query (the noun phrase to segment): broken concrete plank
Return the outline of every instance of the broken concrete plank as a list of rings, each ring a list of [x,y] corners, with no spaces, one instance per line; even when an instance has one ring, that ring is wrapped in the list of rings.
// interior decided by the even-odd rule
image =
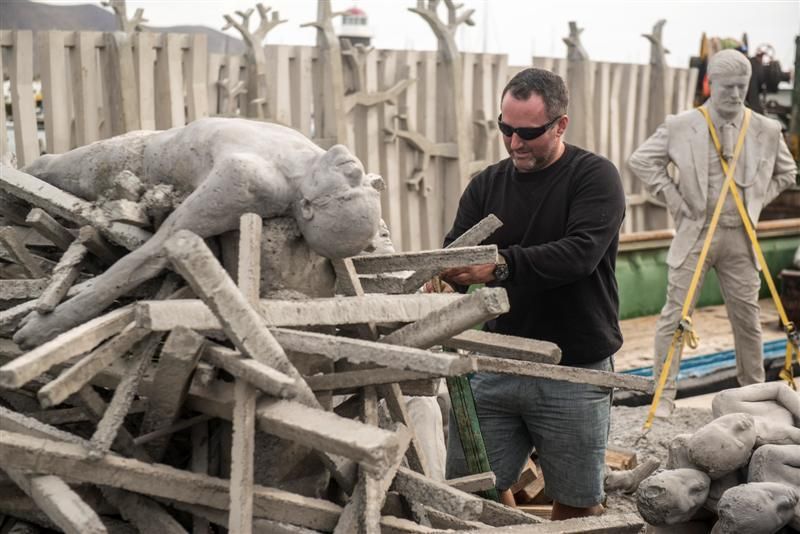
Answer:
[[[4,193],[0,192],[0,216],[5,223],[10,223],[15,225],[24,226],[26,224],[26,217],[27,213],[25,207],[16,202],[14,198]]]
[[[553,364],[559,364],[561,357],[561,350],[555,343],[514,336],[500,334],[471,329],[463,332],[443,342],[443,346],[454,349],[460,349],[484,354],[490,356],[533,362]]]
[[[362,422],[369,425],[378,426],[379,424],[378,399],[376,388],[369,386],[363,388],[362,394],[360,395],[361,405],[361,416]]]
[[[38,298],[36,309],[40,313],[51,313],[56,307],[64,298],[72,285],[78,277],[80,273],[82,263],[88,251],[80,242],[76,241],[71,244],[61,258],[53,270],[50,281],[46,288]]]
[[[375,275],[359,275],[362,287],[367,294],[373,294],[396,295],[406,293],[404,283],[406,279],[407,273],[384,273]]]
[[[381,342],[389,344],[421,348],[426,348],[442,342],[476,325],[505,313],[509,310],[509,303],[505,290],[501,288],[482,288],[442,308],[413,323],[409,324],[382,338]]]
[[[172,506],[178,509],[192,514],[195,519],[202,519],[207,524],[210,522],[228,529],[228,515],[218,510],[203,506],[183,503],[172,500],[169,501]],[[253,523],[253,531],[257,534],[319,534],[319,531],[305,528],[285,523],[278,522],[260,518],[254,518]],[[196,532],[193,534],[208,534],[208,528],[204,531],[200,532]]]
[[[409,520],[393,516],[383,516],[381,519],[381,527],[380,534],[428,534],[441,533],[440,529],[435,529],[420,525]]]
[[[271,328],[271,333],[284,349],[292,352],[323,355],[335,361],[345,358],[352,363],[370,363],[399,369],[423,372],[439,376],[450,376],[461,375],[475,370],[474,364],[469,357],[463,357],[455,353],[439,353],[403,346],[372,342],[367,340],[340,337],[323,334],[276,328]]]
[[[497,249],[496,245],[478,246],[443,249],[406,253],[379,254],[358,256],[351,258],[358,274],[372,274],[423,269],[434,269],[438,272],[447,268],[494,263],[497,259]]]
[[[100,229],[106,237],[130,250],[136,249],[150,238],[151,234],[139,228],[122,223],[109,221],[101,209],[95,207],[90,203],[47,183],[33,176],[5,165],[0,168],[0,189],[37,207],[42,208],[52,214],[70,221],[79,226],[91,225]]]
[[[34,279],[8,279],[0,280],[0,301],[11,300],[26,300],[39,298],[46,290],[50,281],[48,278],[38,278]]]
[[[167,255],[177,270],[217,317],[228,337],[242,354],[257,360],[286,374],[297,381],[298,399],[309,406],[320,407],[317,399],[305,383],[296,368],[290,363],[283,349],[269,331],[258,313],[242,294],[200,237],[188,231],[178,231],[164,245]]]
[[[476,493],[494,488],[496,483],[496,478],[494,473],[490,471],[448,480],[444,480],[447,484],[454,488],[467,493]]]
[[[56,426],[67,424],[94,420],[83,408],[77,407],[71,407],[73,408],[49,409],[35,412],[23,413],[27,416],[49,425]],[[137,400],[132,404],[129,414],[143,413],[147,403],[143,400]]]
[[[444,530],[466,530],[471,531],[483,528],[489,528],[489,525],[479,522],[465,520],[443,512],[432,507],[423,505],[424,512],[430,523],[433,528]]]
[[[543,519],[533,515],[525,513],[519,510],[491,500],[485,500],[483,510],[478,520],[483,523],[490,525],[494,527],[524,524],[528,526],[545,522]]]
[[[216,344],[208,343],[203,352],[203,358],[214,366],[224,369],[236,377],[244,380],[264,392],[279,398],[286,398],[297,394],[296,381],[288,376],[256,360],[242,356],[239,352]]]
[[[14,228],[6,226],[7,227],[0,227],[0,244],[11,256],[13,260],[23,268],[30,278],[42,278],[46,275],[39,265],[39,263],[31,254],[19,239]]]
[[[417,371],[405,371],[388,368],[375,368],[308,376],[304,378],[314,392],[334,391],[338,394],[352,393],[366,386],[377,386],[395,383],[400,381],[426,379],[432,376],[428,373],[421,373]]]
[[[85,450],[89,447],[89,442],[72,434],[6,409],[0,407],[0,430],[13,432],[26,435],[70,443],[78,446]],[[123,515],[127,513],[135,514],[132,519],[141,518],[144,512],[149,517],[150,524],[163,526],[157,532],[166,532],[170,534],[178,534],[183,531],[169,528],[175,521],[156,504],[149,501],[141,504],[143,497],[134,497],[132,501],[127,497],[126,493],[115,490],[113,494],[109,496],[110,488],[103,488],[102,493],[107,500],[118,499],[123,499],[124,506]],[[146,528],[140,530],[145,531],[150,530]],[[117,508],[123,509],[116,503]],[[143,511],[139,508],[145,507]],[[148,460],[145,455],[144,459]]]
[[[120,257],[113,251],[109,245],[96,229],[91,226],[84,226],[79,229],[78,242],[84,245],[86,249],[103,262],[108,265],[114,264]]]
[[[454,248],[472,246],[477,246],[490,236],[498,229],[502,226],[502,222],[493,214],[490,214],[453,241],[445,248]],[[404,285],[405,292],[414,292],[426,282],[439,274],[440,270],[432,269],[420,269],[411,275],[405,280]]]
[[[189,329],[178,327],[170,333],[161,351],[153,382],[152,394],[148,399],[148,407],[141,426],[140,434],[146,434],[171,426],[177,419],[181,410],[197,363],[206,339]],[[154,460],[161,461],[172,436],[166,437],[149,442],[145,448]]]
[[[84,357],[38,391],[37,396],[43,408],[48,408],[59,404],[88,384],[95,375],[114,361],[121,358],[138,342],[149,333],[145,330],[137,327],[131,322],[119,335],[107,341]]]
[[[637,534],[646,526],[641,517],[635,513],[625,514],[608,514],[596,516],[576,518],[559,521],[553,521],[543,522],[538,525],[526,525],[508,526],[502,530],[503,533],[512,534]],[[474,530],[474,534],[496,534],[497,529]]]
[[[0,406],[0,431],[5,431],[52,439],[78,444],[84,443],[82,439],[75,435],[58,429],[37,420],[14,411]]]
[[[0,431],[0,454],[20,469],[45,471],[72,480],[116,487],[139,493],[227,510],[229,505],[228,480],[188,472],[159,464],[151,464],[110,454],[96,460],[87,459],[82,446]],[[273,488],[254,486],[254,512],[257,516],[321,530],[332,530],[342,510],[339,506],[327,501],[305,497]]]
[[[102,208],[110,221],[126,223],[137,227],[146,228],[150,226],[151,222],[144,207],[139,203],[126,199],[117,199],[119,200],[108,201],[103,204]]]
[[[115,390],[112,398],[90,441],[90,457],[96,458],[107,453],[127,415],[140,381],[145,371],[150,364],[153,356],[158,348],[161,338],[161,334],[151,334],[140,342],[134,350],[134,354],[126,366],[126,374]]]
[[[9,337],[14,334],[23,318],[35,310],[36,304],[36,300],[28,300],[28,301],[2,311],[0,311],[0,335],[9,336]]]
[[[78,392],[73,398],[76,402],[82,406],[92,421],[96,424],[101,421],[107,409],[108,405],[93,388],[92,386],[87,385]],[[115,450],[118,450],[124,454],[138,459],[142,461],[151,461],[151,459],[144,449],[136,445],[133,438],[123,425],[118,430],[113,446]],[[85,447],[89,450],[89,443],[87,440]]]
[[[257,307],[260,296],[261,254],[261,244],[263,221],[259,215],[252,213],[246,213],[241,216],[239,234],[237,282],[240,291],[250,304]]]
[[[194,425],[191,429],[191,457],[189,469],[193,472],[203,474],[208,474],[209,466],[209,443],[208,422],[204,422]],[[200,516],[196,513],[193,513],[192,524],[192,534],[209,534],[210,525],[208,520]]]
[[[62,250],[66,251],[75,239],[74,234],[58,222],[45,211],[40,208],[33,208],[27,215],[25,221],[33,227],[40,234]]]
[[[134,440],[134,444],[138,446],[147,444],[157,439],[169,436],[175,433],[209,421],[214,418],[212,416],[205,414],[201,414],[193,417],[176,422],[172,425],[149,433],[140,435]]]
[[[61,409],[52,409],[35,412],[29,412],[24,414],[45,423],[56,426],[78,422],[88,421],[89,419],[86,413],[80,408],[65,408]]]
[[[6,364],[0,367],[0,387],[8,389],[18,388],[56,365],[63,363],[78,355],[93,349],[104,340],[120,332],[133,318],[133,310],[132,306],[126,306],[94,319],[62,334]],[[35,306],[35,301],[31,307]]]
[[[504,359],[485,356],[475,356],[479,371],[492,373],[539,377],[582,384],[590,384],[605,387],[640,391],[653,394],[655,387],[654,380],[632,375],[566,366]]]
[[[354,266],[352,259],[348,258],[330,260],[337,278],[337,284],[338,288],[344,295],[357,297],[364,296],[364,292],[357,273]],[[356,330],[359,336],[364,339],[371,340],[375,340],[379,337],[374,321],[356,325]]]
[[[232,420],[233,434],[231,453],[232,457],[230,481],[230,500],[229,529],[233,532],[249,534],[253,531],[253,480],[255,444],[255,415],[257,391],[242,379],[236,379],[234,386],[234,403]]]
[[[157,532],[161,534],[187,534],[185,529],[157,503],[152,500],[137,494],[110,487],[104,487],[101,491],[109,503],[116,507],[123,518],[132,524],[141,532]]]
[[[406,402],[398,383],[394,383],[388,385],[380,386],[379,390],[385,401],[388,410],[395,422],[405,425],[410,436],[410,444],[407,449],[406,455],[410,468],[426,477],[429,473],[427,459],[424,452],[424,448],[420,444],[415,431],[413,423],[407,409]]]
[[[234,385],[234,401],[232,419],[232,432],[230,482],[230,504],[228,529],[233,532],[248,534],[253,533],[253,487],[255,444],[255,415],[258,392],[249,382],[241,378],[236,378]],[[240,217],[240,233],[237,275],[238,288],[245,299],[251,306],[257,309],[260,293],[262,220],[260,216],[248,212]],[[294,385],[294,380],[283,374],[287,381]]]
[[[478,497],[458,490],[444,483],[432,480],[417,472],[401,467],[397,472],[392,486],[394,490],[410,499],[424,504],[446,513],[468,520],[478,520],[484,508],[484,500]]]
[[[338,416],[334,413],[308,407],[297,402],[265,398],[258,403],[257,412],[258,423],[263,431],[326,452],[337,454],[358,462],[374,473],[381,473],[388,469],[400,444],[395,433]]]
[[[392,463],[386,471],[377,475],[359,467],[359,478],[350,500],[344,509],[334,530],[334,534],[369,534],[381,531],[380,523],[383,504],[390,486],[410,444],[411,434],[403,424],[395,426],[395,434],[398,439],[398,445],[397,454]],[[376,401],[374,388],[372,394],[372,400]],[[375,413],[377,417],[377,402],[375,402]]]
[[[96,512],[59,477],[50,475],[38,476],[32,476],[8,467],[3,468],[17,484],[55,524],[68,534],[104,534],[108,532]]]
[[[261,300],[258,309],[266,325],[277,327],[291,327],[358,324],[373,321],[377,323],[406,323],[415,321],[434,311],[460,298],[461,294],[416,294],[412,295],[367,295],[360,297],[342,297],[301,300]],[[222,330],[220,323],[206,305],[198,300],[171,300],[167,301],[141,301],[137,303],[136,319],[138,325],[154,331],[166,331],[181,326],[202,331]]]

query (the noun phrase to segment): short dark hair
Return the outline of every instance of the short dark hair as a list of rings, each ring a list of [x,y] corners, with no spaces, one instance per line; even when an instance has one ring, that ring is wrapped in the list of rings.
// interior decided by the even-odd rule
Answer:
[[[500,102],[509,91],[515,99],[526,100],[530,97],[531,93],[535,93],[541,97],[544,102],[549,120],[567,113],[569,98],[567,88],[562,78],[553,72],[544,69],[534,68],[527,68],[516,74],[507,84],[503,90]]]

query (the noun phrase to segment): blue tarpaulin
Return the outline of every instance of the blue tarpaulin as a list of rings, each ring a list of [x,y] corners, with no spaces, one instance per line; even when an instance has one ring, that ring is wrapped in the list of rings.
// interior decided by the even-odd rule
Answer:
[[[680,363],[679,380],[702,377],[729,368],[735,368],[735,354],[733,350],[727,350],[710,354],[683,359]],[[764,342],[764,360],[785,359],[786,339]],[[624,373],[650,378],[654,372],[651,366],[620,371]]]

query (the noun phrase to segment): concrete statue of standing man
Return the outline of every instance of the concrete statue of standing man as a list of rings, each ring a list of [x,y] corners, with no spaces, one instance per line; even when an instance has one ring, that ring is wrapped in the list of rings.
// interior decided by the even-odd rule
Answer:
[[[654,347],[654,377],[659,378],[675,330],[681,319],[682,308],[725,178],[721,162],[704,116],[699,110],[691,110],[668,118],[631,156],[629,166],[651,195],[663,197],[676,225],[676,232],[667,257],[669,268],[667,298],[657,324]],[[709,267],[715,269],[733,328],[738,380],[740,385],[764,382],[763,356],[758,299],[760,285],[759,268],[732,195],[728,193],[703,269],[700,284]],[[782,136],[779,123],[753,112],[734,171],[734,179],[752,223],[757,223],[762,208],[796,180],[797,168]],[[746,56],[735,50],[724,50],[712,56],[708,67],[711,95],[705,105],[720,139],[722,156],[730,163],[745,116],[744,101],[751,74],[751,66]],[[667,416],[674,407],[681,346],[677,347],[656,416]],[[666,166],[671,162],[677,167],[678,177],[671,177]]]

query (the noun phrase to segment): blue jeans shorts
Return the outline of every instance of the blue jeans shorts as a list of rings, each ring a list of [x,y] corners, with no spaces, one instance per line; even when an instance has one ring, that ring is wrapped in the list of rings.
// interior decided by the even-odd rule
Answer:
[[[589,507],[602,503],[604,499],[605,452],[610,422],[611,388],[541,378],[484,373],[478,373],[470,381],[474,396],[481,429],[491,467],[496,476],[496,487],[501,491],[510,488],[518,479],[531,453],[536,449],[545,483],[545,493],[559,503],[574,507]],[[447,450],[446,479],[455,478],[469,474],[454,417],[451,410],[449,421],[449,437]],[[599,362],[574,366],[613,372],[613,359],[610,357]]]

